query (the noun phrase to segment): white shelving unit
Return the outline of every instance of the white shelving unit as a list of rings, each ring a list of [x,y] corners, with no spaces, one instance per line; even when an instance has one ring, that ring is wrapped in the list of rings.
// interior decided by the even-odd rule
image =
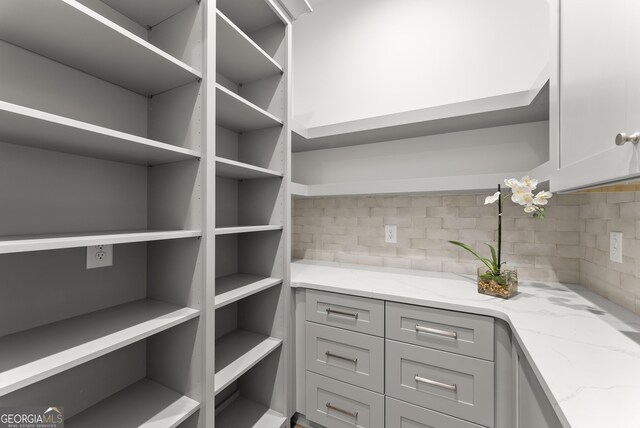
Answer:
[[[283,177],[283,173],[265,168],[263,168],[248,164],[218,157],[216,157],[216,171],[218,176],[236,179],[251,179],[275,177]]]
[[[291,190],[292,195],[304,197],[357,195],[435,192],[478,191],[492,189],[499,183],[503,181],[505,176],[521,177],[527,174],[526,170],[525,171],[503,172],[495,174],[482,174],[409,179],[332,183],[307,185],[298,183],[292,183]]]
[[[216,287],[215,308],[217,309],[267,289],[282,284],[282,278],[260,277],[262,276],[243,274],[234,274],[219,278],[216,280]]]
[[[204,0],[7,1],[0,3],[0,143],[1,192],[0,259],[3,298],[0,302],[0,406],[24,407],[43,402],[64,406],[67,426],[172,428],[177,426],[204,428],[212,426],[216,417],[213,402],[214,285],[206,280],[213,267],[206,264],[206,252],[215,239],[214,227],[209,227],[208,194],[214,195],[206,171],[214,169],[214,155],[208,159],[207,135],[213,134],[214,98],[215,84],[207,85],[208,43],[207,34],[215,35],[215,6]],[[85,246],[114,244],[113,266],[87,270]]]
[[[287,260],[288,206],[287,184],[289,175],[290,137],[288,128],[289,106],[287,101],[289,92],[288,66],[290,45],[289,22],[286,16],[274,2],[261,0],[218,0],[216,6],[216,147],[215,170],[216,205],[215,222],[215,360],[214,391],[216,408],[215,427],[258,428],[281,428],[292,413],[287,396],[287,327],[285,314],[288,289],[286,273]]]
[[[138,0],[134,1],[126,0],[102,0],[102,2],[136,22],[145,27],[153,27],[165,20],[177,14],[191,6],[196,0]]]
[[[226,76],[233,76],[235,84],[256,81],[269,76],[282,73],[282,67],[220,11],[217,11],[216,30],[217,40],[216,59],[218,72]]]
[[[255,226],[240,226],[222,227],[216,228],[216,235],[224,235],[246,233],[262,232],[271,231],[277,231],[283,229],[283,225],[259,225]]]
[[[236,330],[217,340],[216,359],[215,392],[217,394],[265,358],[282,344],[282,340],[275,338],[242,330]]]
[[[395,114],[311,128],[297,127],[292,134],[292,142],[294,162],[299,162],[299,182],[291,184],[291,195],[303,197],[336,196],[437,192],[482,191],[493,188],[507,177],[535,176],[542,181],[548,180],[553,170],[552,154],[548,146],[544,122],[549,120],[549,70],[543,70],[531,89],[518,92]],[[498,170],[490,171],[464,162],[479,154],[469,145],[448,149],[455,138],[464,141],[475,140],[485,144],[514,144],[514,148],[501,151],[504,156],[497,162]],[[377,162],[385,151],[392,163],[383,178],[378,179],[375,173],[381,167]],[[531,160],[529,165],[509,161],[520,154],[520,150],[525,150]],[[333,172],[338,164],[346,171],[358,171],[338,177]],[[425,159],[424,172],[416,172],[415,166],[419,159]],[[416,149],[418,142],[425,147],[432,147],[428,156],[423,156],[426,152]],[[436,165],[452,165],[446,172],[438,169]],[[463,147],[472,149],[464,153]]]
[[[201,72],[179,60],[140,37],[130,32],[89,8],[74,0],[58,0],[43,2],[26,2],[19,0],[6,0],[0,7],[0,39],[141,94],[154,95],[203,78]]]
[[[217,84],[216,101],[217,99],[216,112],[217,116],[216,118],[218,125],[236,132],[245,132],[257,130],[284,124],[279,118],[245,99],[219,84]]]
[[[199,403],[187,397],[182,396],[163,386],[147,379],[139,381],[92,407],[65,422],[65,426],[72,428],[82,428],[86,427],[99,428],[112,428],[116,426],[120,428],[176,428],[199,409]]]
[[[241,397],[237,397],[228,405],[216,420],[217,426],[224,427],[240,426],[244,427],[265,428],[282,427],[285,423],[287,419],[282,414],[267,407],[256,403]]]
[[[545,81],[539,81],[529,90],[423,109],[329,125],[310,128],[298,126],[293,129],[292,147],[294,152],[325,149],[358,145],[476,129],[549,120],[549,83],[545,76]]]
[[[9,103],[0,100],[0,141],[8,143],[102,159],[141,165],[155,165],[192,159],[201,157],[201,152],[180,147],[99,126]]]
[[[6,394],[28,385],[145,338],[198,316],[199,311],[148,299],[125,304],[20,332],[0,338],[0,394]],[[58,338],[57,342],[50,339]]]
[[[202,235],[201,231],[195,230],[158,231],[140,231],[84,233],[45,235],[7,236],[0,237],[0,254],[63,249],[92,246],[97,245],[122,244],[138,242],[147,242],[198,237]]]

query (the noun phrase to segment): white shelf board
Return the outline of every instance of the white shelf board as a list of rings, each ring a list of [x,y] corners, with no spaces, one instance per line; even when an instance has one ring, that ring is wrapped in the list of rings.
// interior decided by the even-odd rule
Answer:
[[[282,278],[265,277],[239,273],[215,279],[215,309],[219,308],[282,283]]]
[[[302,15],[313,12],[313,8],[308,0],[280,0],[280,2],[286,11],[290,16],[294,20],[298,19]]]
[[[242,397],[238,397],[223,410],[220,414],[216,415],[215,426],[223,428],[231,427],[254,428],[281,428],[286,421],[284,415],[263,405],[254,402]]]
[[[200,404],[192,399],[148,379],[143,379],[126,388],[69,419],[65,423],[66,428],[83,428],[87,427],[96,428],[176,428],[199,409]]]
[[[144,299],[94,312],[6,336],[0,338],[0,396],[7,394],[121,348],[199,316],[199,310],[174,305],[149,299]]]
[[[305,197],[309,196],[309,185],[299,183],[291,182],[289,188],[292,195]]]
[[[256,225],[254,226],[236,226],[216,227],[215,232],[216,235],[236,234],[241,233],[249,233],[269,231],[283,230],[283,225]]]
[[[232,332],[215,341],[215,369],[214,388],[216,394],[225,388],[261,361],[276,349],[281,346],[283,340],[239,329]]]
[[[282,125],[284,123],[275,116],[239,96],[216,82],[216,121],[218,125],[236,132],[245,132]]]
[[[440,177],[433,177],[410,179],[352,182],[342,183],[313,184],[309,185],[292,183],[291,190],[292,195],[306,197],[387,194],[439,192],[477,191],[493,189],[506,178],[515,177],[522,177],[528,173],[525,171],[486,174]]]
[[[180,230],[172,231],[150,230],[142,231],[118,231],[62,234],[5,236],[0,237],[0,254],[73,248],[97,245],[122,244],[126,243],[154,241],[200,237],[203,232],[196,230]]]
[[[272,5],[270,0],[216,0],[216,7],[240,28],[246,33],[251,33],[278,22],[286,22],[285,17],[280,14]]]
[[[254,179],[265,178],[282,177],[284,173],[244,163],[219,157],[216,157],[216,175],[218,176],[236,179]]]
[[[292,135],[292,144],[294,152],[350,146],[462,131],[468,130],[548,120],[549,114],[549,85],[547,80],[542,86],[529,90],[446,105],[341,123],[309,128],[297,124]]]
[[[282,67],[244,33],[223,14],[216,9],[216,63],[217,71],[227,78],[237,84],[256,81],[272,75],[283,73]]]
[[[180,12],[190,6],[199,2],[195,0],[101,0],[101,1],[137,23],[145,27],[152,27],[170,17]]]
[[[154,165],[201,157],[199,152],[98,126],[6,102],[0,100],[0,141],[8,143],[73,154],[121,162],[143,165]]]
[[[143,95],[154,95],[202,78],[203,74],[74,0],[53,0],[41,1],[3,0],[0,4],[0,39],[49,58]]]

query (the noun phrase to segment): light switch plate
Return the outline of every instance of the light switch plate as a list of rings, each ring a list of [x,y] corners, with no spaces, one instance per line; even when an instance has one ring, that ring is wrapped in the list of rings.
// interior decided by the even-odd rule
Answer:
[[[623,263],[623,254],[622,252],[623,236],[622,232],[610,232],[610,260],[619,263]]]
[[[385,243],[397,243],[397,225],[385,225]]]
[[[95,246],[88,246],[86,252],[86,268],[89,269],[112,266],[113,264],[113,245],[99,245]]]

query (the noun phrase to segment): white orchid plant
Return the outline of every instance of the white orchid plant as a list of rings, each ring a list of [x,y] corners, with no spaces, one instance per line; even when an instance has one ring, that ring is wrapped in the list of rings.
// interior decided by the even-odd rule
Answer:
[[[526,176],[519,180],[512,178],[504,180],[505,185],[511,189],[511,201],[525,207],[523,212],[532,214],[533,218],[543,219],[545,214],[545,206],[553,195],[548,191],[541,191],[533,195],[536,189],[539,181]],[[501,259],[502,223],[502,202],[508,195],[502,195],[501,186],[498,184],[498,191],[492,195],[485,198],[485,205],[492,204],[498,201],[498,246],[497,250],[491,244],[486,244],[489,248],[491,252],[491,259],[483,257],[477,251],[467,244],[457,241],[448,241],[452,244],[461,247],[472,254],[488,268],[485,279],[495,280],[498,283],[503,283],[504,279],[501,274],[501,268],[503,263]]]
[[[548,191],[540,191],[534,197],[533,193],[538,184],[538,180],[526,176],[519,180],[512,178],[505,180],[505,185],[512,189],[511,201],[525,207],[524,210],[525,213],[532,213],[534,218],[544,218],[545,206],[553,195]],[[494,194],[485,198],[485,205],[495,203],[501,197],[501,193],[500,189]]]

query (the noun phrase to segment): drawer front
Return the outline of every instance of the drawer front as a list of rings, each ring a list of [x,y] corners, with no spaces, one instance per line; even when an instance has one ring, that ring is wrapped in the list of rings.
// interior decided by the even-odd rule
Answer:
[[[306,320],[314,322],[378,336],[384,336],[384,301],[311,290],[306,291]]]
[[[307,403],[306,418],[327,428],[384,428],[384,396],[373,392],[306,371],[306,380]]]
[[[381,393],[384,393],[384,339],[382,338],[308,322],[306,322],[306,369],[326,376]]]
[[[490,317],[403,304],[392,302],[386,302],[386,328],[387,338],[464,355],[490,360],[494,360],[494,320]]]
[[[494,363],[487,361],[403,343],[386,340],[386,395],[488,427],[494,426]]]
[[[482,428],[481,426],[443,414],[388,397],[386,397],[386,406],[385,415],[387,428]]]

